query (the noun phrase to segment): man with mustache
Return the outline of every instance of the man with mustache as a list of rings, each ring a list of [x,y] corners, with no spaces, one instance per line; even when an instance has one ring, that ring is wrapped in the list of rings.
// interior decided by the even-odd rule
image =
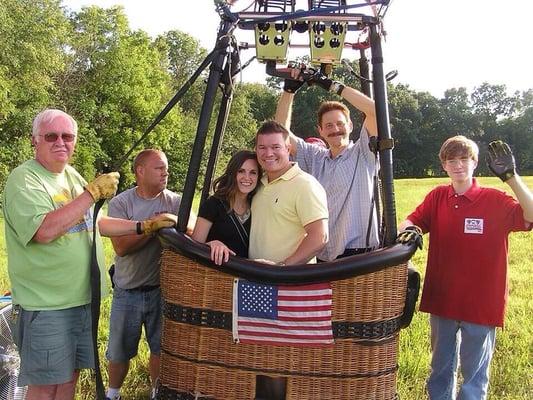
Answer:
[[[359,91],[332,80],[317,72],[307,83],[321,87],[342,97],[365,115],[359,139],[353,142],[348,138],[354,127],[350,119],[350,112],[344,104],[336,101],[326,101],[319,106],[317,131],[326,142],[329,148],[325,149],[306,142],[290,132],[291,155],[301,168],[315,177],[326,189],[329,215],[329,241],[318,255],[319,261],[331,261],[338,258],[364,253],[378,246],[378,223],[373,200],[373,182],[377,167],[377,157],[369,148],[369,137],[378,135],[374,101]],[[293,68],[291,72],[294,79],[285,79],[283,92],[278,103],[275,120],[290,130],[292,108],[295,92],[305,83],[300,76],[300,70]]]

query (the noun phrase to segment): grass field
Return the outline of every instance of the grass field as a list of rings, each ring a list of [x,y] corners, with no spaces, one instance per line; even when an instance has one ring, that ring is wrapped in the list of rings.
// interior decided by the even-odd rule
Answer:
[[[497,332],[496,352],[492,364],[489,400],[520,400],[533,399],[533,286],[529,284],[533,262],[533,237],[531,233],[517,233],[510,236],[509,277],[509,298],[505,328]],[[419,312],[414,315],[412,325],[401,332],[398,383],[398,392],[402,400],[414,400],[426,398],[424,390],[430,357],[428,320],[427,315]],[[402,220],[423,199],[424,195],[436,185],[447,182],[447,179],[407,179],[395,181],[395,186],[398,222]],[[147,399],[149,380],[146,367],[148,359],[147,348],[143,343],[137,358],[132,362],[129,374],[122,391],[124,399]],[[110,298],[103,300],[100,329],[99,348],[104,371],[105,369],[105,352],[107,337],[107,320],[109,313]],[[4,292],[10,289],[6,269],[7,259],[3,234],[0,237],[0,291]],[[89,375],[84,373],[81,378],[77,399],[93,399],[93,385]],[[427,236],[424,250],[416,252],[413,261],[423,276],[427,254]],[[506,187],[496,178],[479,178],[482,184],[504,189]],[[106,255],[109,265],[112,259],[112,248],[106,240]],[[533,188],[533,177],[525,177],[528,188]],[[3,221],[0,220],[1,229],[3,233]]]

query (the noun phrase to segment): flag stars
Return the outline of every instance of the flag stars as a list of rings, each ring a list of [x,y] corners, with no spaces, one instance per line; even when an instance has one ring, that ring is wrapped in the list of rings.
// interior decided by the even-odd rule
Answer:
[[[276,314],[277,291],[275,287],[257,284],[248,284],[242,283],[240,290],[241,301],[240,306],[240,310],[247,313],[249,315],[260,315],[264,317],[273,316]]]

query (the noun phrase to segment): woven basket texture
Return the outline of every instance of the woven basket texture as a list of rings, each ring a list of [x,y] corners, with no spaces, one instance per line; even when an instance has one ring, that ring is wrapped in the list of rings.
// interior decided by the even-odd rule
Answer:
[[[160,384],[179,393],[200,393],[219,400],[251,400],[255,398],[256,375],[287,378],[286,400],[318,399],[393,400],[396,395],[396,378],[399,332],[378,340],[350,339],[335,339],[335,345],[318,347],[275,346],[251,344],[234,344],[231,331],[203,326],[196,326],[172,320],[165,317],[163,323]],[[402,264],[369,274],[332,282],[333,296],[333,321],[366,322],[389,321],[403,314],[407,277],[407,264]],[[164,302],[182,306],[228,312],[232,312],[232,290],[234,277],[203,265],[166,248],[162,254],[161,283]]]

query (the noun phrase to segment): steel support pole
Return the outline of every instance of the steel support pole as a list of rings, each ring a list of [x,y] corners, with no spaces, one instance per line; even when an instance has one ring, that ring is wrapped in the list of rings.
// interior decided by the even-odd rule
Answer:
[[[381,38],[378,29],[378,25],[372,24],[370,27],[370,34],[372,54],[372,68],[374,97],[376,110],[378,133],[379,142],[384,143],[389,142],[391,138],[391,133],[389,119],[386,82],[383,65],[383,56],[381,42]],[[397,233],[397,228],[395,204],[392,149],[379,149],[383,197],[383,209],[385,225],[384,246],[392,245],[395,241]]]
[[[231,103],[233,98],[233,89],[229,88],[229,93],[224,93],[220,105],[216,128],[213,136],[213,140],[205,175],[204,183],[201,196],[200,205],[208,198],[219,153],[221,143],[223,138],[229,115],[229,111],[231,107]]]
[[[178,214],[178,229],[182,232],[186,231],[196,187],[204,148],[216,95],[223,71],[228,57],[231,53],[227,50],[230,43],[230,39],[228,33],[234,25],[228,21],[223,21],[218,33],[216,46],[220,51],[213,61],[211,65],[203,102],[201,110],[195,138],[193,145],[190,161],[185,181],[183,193]]]

